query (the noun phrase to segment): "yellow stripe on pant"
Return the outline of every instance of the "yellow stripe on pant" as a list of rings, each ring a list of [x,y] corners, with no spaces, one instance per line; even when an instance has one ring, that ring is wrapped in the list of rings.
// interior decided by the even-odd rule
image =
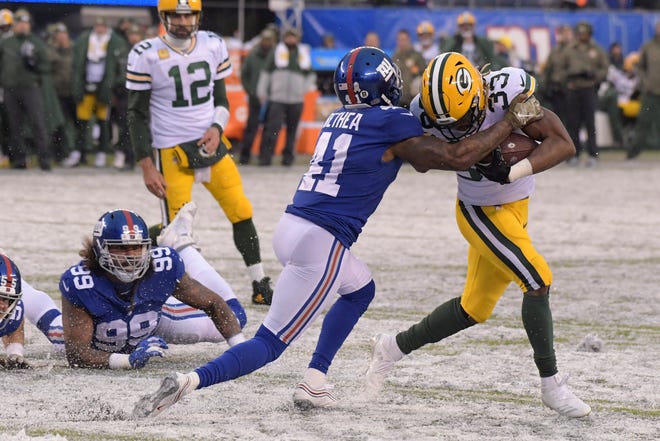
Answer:
[[[466,281],[460,304],[470,316],[479,323],[488,319],[500,297],[511,282],[517,283],[523,292],[535,290],[543,286],[549,286],[552,281],[552,273],[547,263],[534,247],[526,227],[528,219],[528,210],[529,198],[497,206],[469,206],[457,200],[456,209],[456,221],[461,232],[469,244]]]

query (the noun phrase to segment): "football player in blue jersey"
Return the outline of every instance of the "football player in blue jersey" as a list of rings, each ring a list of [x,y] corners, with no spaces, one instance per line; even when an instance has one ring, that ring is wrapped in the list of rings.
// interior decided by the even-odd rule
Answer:
[[[59,353],[64,351],[62,322],[60,311],[48,294],[34,288],[21,278],[20,271],[14,262],[0,248],[0,333],[5,349],[6,358],[0,358],[0,368],[29,368],[30,366],[24,359],[24,323],[25,317],[39,328],[53,345],[54,352]]]
[[[24,369],[31,367],[24,359],[24,309],[22,299],[21,275],[17,267],[5,254],[0,254],[0,336],[2,340],[6,356],[0,358],[0,369]]]
[[[457,172],[458,184],[456,218],[459,229],[469,245],[466,280],[462,294],[445,302],[410,328],[395,335],[380,334],[375,337],[370,365],[367,374],[367,384],[373,393],[379,390],[386,376],[398,360],[429,343],[434,343],[488,319],[500,298],[511,283],[518,284],[522,294],[521,319],[534,353],[534,360],[540,377],[542,403],[562,415],[577,418],[589,415],[591,408],[573,393],[567,385],[567,377],[558,372],[553,342],[553,323],[549,300],[552,273],[547,262],[533,245],[528,230],[528,206],[535,185],[534,175],[561,163],[575,154],[575,148],[567,131],[555,113],[544,108],[544,116],[520,131],[539,143],[528,157],[510,166],[503,161],[500,154],[469,169]],[[435,57],[424,71],[421,92],[411,103],[410,110],[422,123],[429,134],[448,141],[458,141],[473,133],[485,130],[506,116],[508,103],[521,94],[529,96],[529,102],[534,102],[536,80],[522,69],[510,67],[481,74],[464,55],[456,52],[446,52]]]
[[[193,336],[193,341],[227,341],[230,346],[245,340],[238,317],[225,300],[187,274],[183,260],[175,249],[167,247],[152,248],[146,224],[140,216],[130,210],[112,210],[101,216],[94,229],[91,239],[86,239],[81,253],[82,261],[68,269],[61,277],[59,286],[62,294],[62,307],[66,355],[71,366],[119,369],[143,368],[151,357],[164,355],[168,342],[183,343],[189,336],[186,321],[195,319],[200,328],[205,328],[196,318],[203,314],[208,315],[204,319],[213,329]],[[166,320],[168,305],[184,303],[188,317],[183,320]]]
[[[419,172],[431,169],[464,170],[494,149],[510,132],[541,116],[522,101],[514,103],[509,117],[488,130],[453,145],[435,138],[424,136],[421,124],[408,110],[397,106],[402,87],[398,68],[382,50],[371,47],[359,47],[344,55],[335,72],[335,91],[343,106],[328,117],[319,135],[309,170],[302,176],[292,203],[288,205],[275,230],[273,240],[275,253],[284,267],[276,284],[272,304],[263,323],[253,338],[229,349],[219,357],[187,374],[176,373],[166,377],[157,391],[140,399],[134,410],[134,417],[155,416],[193,390],[243,376],[273,361],[327,309],[317,346],[303,380],[295,387],[294,402],[300,408],[333,406],[337,399],[326,387],[326,374],[335,355],[375,295],[375,285],[368,267],[350,251],[370,215],[374,212],[388,187],[394,180],[404,161],[409,161]]]

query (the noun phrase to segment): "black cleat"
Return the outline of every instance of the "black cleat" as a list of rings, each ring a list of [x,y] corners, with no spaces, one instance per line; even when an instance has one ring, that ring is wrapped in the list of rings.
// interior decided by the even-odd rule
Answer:
[[[256,281],[252,281],[253,288],[252,303],[260,305],[271,305],[272,301],[273,291],[270,285],[270,277],[265,277],[258,282]]]

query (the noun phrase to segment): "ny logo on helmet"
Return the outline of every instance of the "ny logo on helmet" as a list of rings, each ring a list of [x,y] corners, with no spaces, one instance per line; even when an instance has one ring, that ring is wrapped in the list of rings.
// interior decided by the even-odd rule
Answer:
[[[467,68],[462,67],[457,70],[455,83],[459,94],[463,95],[468,92],[472,89],[472,78]]]
[[[394,68],[387,58],[383,58],[381,62],[377,68],[376,69],[383,77],[387,82],[394,73]]]

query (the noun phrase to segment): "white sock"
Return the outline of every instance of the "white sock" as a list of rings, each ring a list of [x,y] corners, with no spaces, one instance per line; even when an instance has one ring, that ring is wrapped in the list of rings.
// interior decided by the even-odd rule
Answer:
[[[396,342],[396,338],[392,335],[388,335],[384,341],[384,347],[390,356],[392,360],[397,361],[403,358],[405,354],[401,351]]]
[[[326,375],[320,371],[312,368],[308,368],[304,374],[303,381],[313,388],[316,389],[322,389],[326,384]]]
[[[256,263],[258,264],[254,264],[247,267],[248,271],[249,274],[253,281],[257,281],[258,282],[262,280],[265,276],[262,263]]]

